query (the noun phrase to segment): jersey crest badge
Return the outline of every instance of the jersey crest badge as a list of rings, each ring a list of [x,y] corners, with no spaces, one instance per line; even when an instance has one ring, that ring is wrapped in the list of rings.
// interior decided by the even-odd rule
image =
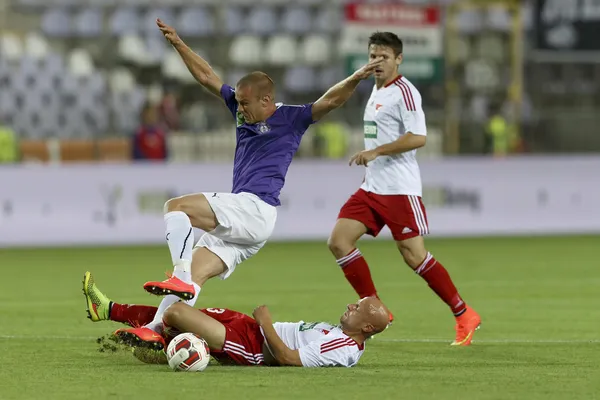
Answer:
[[[257,125],[259,133],[264,134],[270,132],[271,128],[270,127],[267,123],[263,122],[261,122]]]

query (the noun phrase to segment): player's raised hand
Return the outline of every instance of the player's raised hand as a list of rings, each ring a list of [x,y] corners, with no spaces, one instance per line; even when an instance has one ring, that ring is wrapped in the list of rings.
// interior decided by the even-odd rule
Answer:
[[[253,312],[253,316],[259,325],[265,325],[272,324],[272,320],[270,312],[267,306],[265,305],[261,305],[256,308]]]
[[[378,153],[374,150],[364,150],[362,151],[357,153],[352,156],[349,162],[350,167],[354,163],[357,165],[362,165],[367,166],[368,163],[372,161],[378,157]]]
[[[156,23],[159,29],[170,43],[170,44],[175,45],[181,41],[175,29],[172,27],[168,25],[161,20],[157,18]]]
[[[368,63],[356,71],[353,75],[356,79],[364,80],[371,76],[378,68],[380,68],[383,63],[383,58],[378,58],[372,60]]]

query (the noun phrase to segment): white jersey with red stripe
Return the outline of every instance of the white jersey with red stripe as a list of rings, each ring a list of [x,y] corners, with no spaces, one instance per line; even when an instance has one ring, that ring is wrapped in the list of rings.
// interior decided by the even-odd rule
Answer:
[[[357,364],[364,351],[364,345],[360,345],[350,337],[343,332],[340,327],[325,323],[306,323],[302,321],[295,323],[286,323],[278,322],[273,325],[278,335],[287,346],[293,350],[298,350],[303,367],[329,367],[336,366],[351,367]]]
[[[425,117],[422,107],[422,99],[420,93],[410,81],[400,75],[393,81],[378,90],[375,85],[364,112],[364,124],[365,150],[371,150],[377,147],[397,140],[407,133],[424,136],[427,134]],[[422,186],[419,167],[416,158],[416,150],[389,156],[380,156],[368,164],[364,181],[361,188],[366,191],[384,195],[396,194],[422,196]]]

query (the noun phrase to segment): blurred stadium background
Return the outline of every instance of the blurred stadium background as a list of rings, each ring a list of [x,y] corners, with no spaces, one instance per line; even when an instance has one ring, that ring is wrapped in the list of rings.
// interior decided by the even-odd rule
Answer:
[[[312,101],[365,60],[367,35],[374,30],[393,30],[406,42],[402,71],[422,92],[428,127],[428,145],[418,153],[431,232],[428,248],[447,266],[464,297],[482,314],[484,325],[471,348],[459,353],[448,348],[454,322],[447,310],[403,264],[391,241],[361,242],[361,249],[371,264],[379,292],[400,322],[371,342],[360,366],[350,371],[305,371],[209,368],[210,380],[177,376],[177,390],[207,397],[306,398],[308,389],[332,398],[398,398],[400,386],[405,398],[550,399],[591,399],[600,391],[591,377],[598,375],[598,255],[600,226],[600,135],[596,134],[600,121],[600,5],[598,1],[570,0],[489,1],[197,0],[0,0],[0,267],[9,275],[0,281],[0,349],[5,367],[0,368],[0,399],[51,399],[173,397],[173,378],[160,367],[143,366],[128,353],[98,354],[92,339],[113,331],[118,325],[86,322],[78,279],[86,269],[94,272],[101,288],[117,301],[158,304],[140,288],[143,281],[160,278],[170,264],[164,240],[163,204],[170,197],[197,191],[230,191],[235,128],[226,109],[195,82],[155,26],[157,16],[167,22],[231,84],[246,72],[261,69],[275,77],[278,101],[301,103]],[[234,308],[249,314],[258,303],[270,304],[276,320],[320,319],[333,321],[355,294],[342,277],[325,243],[341,205],[362,181],[363,169],[347,167],[347,156],[363,147],[362,113],[373,83],[365,81],[345,107],[309,129],[288,175],[273,240],[224,283],[208,282],[197,305]]]
[[[183,39],[212,64],[226,82],[233,84],[245,73],[260,68],[275,77],[278,100],[290,103],[311,102],[366,60],[366,39],[371,31],[393,29],[405,42],[405,60],[400,71],[416,84],[423,96],[429,132],[427,146],[419,151],[433,233],[442,234],[576,233],[600,231],[600,222],[592,215],[600,196],[590,187],[598,187],[593,171],[599,169],[599,159],[587,154],[600,152],[599,113],[600,64],[596,62],[600,47],[593,38],[600,20],[597,2],[535,0],[527,1],[333,1],[227,0],[0,0],[0,162],[21,165],[0,170],[4,185],[0,222],[15,229],[1,230],[0,243],[22,244],[17,234],[23,220],[37,227],[38,237],[23,240],[25,244],[97,242],[134,243],[159,242],[161,226],[161,204],[170,196],[198,190],[228,191],[235,144],[234,125],[223,106],[196,83],[155,26],[157,16],[177,28]],[[359,168],[342,168],[347,156],[363,147],[362,113],[373,83],[365,80],[349,103],[306,134],[284,190],[284,204],[275,238],[324,239],[340,205],[363,178]],[[49,238],[41,232],[67,216],[78,216],[58,230],[72,233]],[[520,194],[520,201],[505,201],[506,193]],[[109,227],[98,234],[97,225]]]
[[[374,5],[369,18],[358,22],[348,18],[345,8],[350,1],[298,0],[291,6],[288,1],[206,0],[0,0],[0,120],[4,135],[14,136],[16,153],[10,154],[3,143],[2,161],[57,161],[128,160],[133,156],[130,137],[140,124],[144,104],[155,107],[168,132],[169,161],[230,160],[232,156],[231,122],[222,106],[199,87],[154,26],[157,16],[176,27],[184,39],[216,68],[226,82],[233,83],[246,72],[257,69],[271,73],[278,85],[278,99],[291,104],[312,101],[364,59],[364,32],[395,24],[406,45],[403,74],[415,82],[422,92],[431,133],[425,154],[556,153],[600,151],[600,139],[594,134],[598,121],[600,66],[593,57],[594,39],[580,36],[593,31],[595,21],[579,17],[578,7],[585,13],[585,2],[521,1],[442,1],[408,0],[402,4],[433,7],[441,12],[439,20],[427,22],[405,8],[392,9],[391,24],[385,23],[384,15],[372,15],[383,2],[373,1],[353,2]],[[340,157],[362,146],[361,125],[363,106],[372,86],[366,81],[352,101],[327,121],[340,130],[338,139],[327,138],[327,133],[307,135],[300,157]],[[382,4],[399,4],[391,0]]]

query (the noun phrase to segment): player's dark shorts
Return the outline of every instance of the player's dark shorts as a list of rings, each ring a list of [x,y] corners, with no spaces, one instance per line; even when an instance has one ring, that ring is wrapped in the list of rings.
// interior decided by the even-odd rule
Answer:
[[[394,239],[400,241],[421,235],[425,235],[429,233],[427,217],[425,208],[420,197],[411,195],[382,195],[369,192],[359,188],[347,201],[341,209],[338,218],[352,219],[363,223],[367,227],[369,235],[377,236],[384,226],[388,226]]]
[[[200,309],[200,311],[223,324],[226,330],[226,334],[224,346],[221,350],[211,350],[211,355],[222,364],[247,365],[264,365],[263,347],[264,339],[259,326],[257,322],[249,316],[239,312],[227,309],[214,308]]]

